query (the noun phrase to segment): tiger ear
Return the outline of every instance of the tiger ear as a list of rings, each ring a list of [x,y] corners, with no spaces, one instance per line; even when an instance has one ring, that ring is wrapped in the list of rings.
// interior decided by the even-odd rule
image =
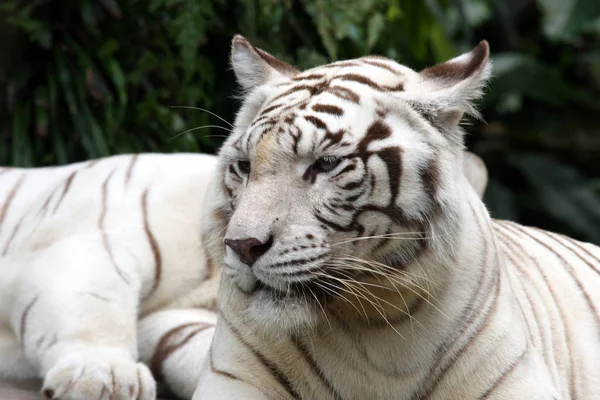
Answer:
[[[300,71],[292,66],[276,58],[265,51],[255,47],[244,37],[240,35],[236,35],[232,40],[231,63],[238,82],[246,92],[271,80],[283,77],[290,77],[296,75]]]
[[[483,40],[474,48],[470,51],[445,62],[425,69],[420,72],[417,79],[406,83],[405,90],[410,91],[416,94],[413,98],[413,102],[427,117],[438,125],[448,128],[457,127],[464,113],[478,117],[479,115],[472,102],[481,97],[483,90],[491,73],[491,64],[489,60],[489,46],[487,41]]]

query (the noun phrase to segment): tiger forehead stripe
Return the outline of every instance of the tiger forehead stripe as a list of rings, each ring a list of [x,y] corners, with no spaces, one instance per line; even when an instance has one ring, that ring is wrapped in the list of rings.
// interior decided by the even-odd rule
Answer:
[[[402,74],[402,72],[395,68],[383,59],[377,60],[370,58],[364,58],[360,60],[366,64],[379,68],[385,69],[395,74]]]
[[[355,92],[347,88],[340,86],[332,86],[327,89],[327,92],[337,97],[351,102],[356,104],[360,104],[360,96]]]
[[[312,110],[318,112],[326,113],[335,115],[340,116],[344,114],[344,110],[338,106],[326,104],[316,104],[312,106]]]
[[[354,82],[366,85],[378,91],[385,91],[383,92],[392,91],[404,91],[404,84],[402,81],[394,86],[386,86],[380,85],[375,82],[369,78],[360,74],[352,73],[347,74],[339,75],[332,78],[338,80]]]

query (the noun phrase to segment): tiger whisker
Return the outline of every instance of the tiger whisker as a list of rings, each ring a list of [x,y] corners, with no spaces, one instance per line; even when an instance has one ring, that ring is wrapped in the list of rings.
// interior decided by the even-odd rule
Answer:
[[[372,267],[376,267],[396,275],[413,279],[413,278],[422,279],[430,281],[432,280],[426,276],[418,275],[413,272],[408,272],[388,265],[374,260],[368,260],[353,256],[349,255],[345,255],[344,257],[336,257],[336,259],[344,261],[356,262],[367,265]]]
[[[392,276],[388,273],[361,266],[356,267],[350,264],[342,263],[331,263],[330,265],[334,271],[355,271],[357,270],[370,273],[380,283],[382,282],[379,279],[380,276],[388,280],[390,283],[399,285],[403,287],[407,285],[413,285],[424,292],[427,292],[425,288],[417,283],[411,280],[404,281],[399,279],[399,277]]]
[[[397,282],[401,284],[411,284],[416,286],[422,290],[428,292],[428,290],[417,282],[424,279],[428,284],[430,280],[426,277],[393,268],[383,264],[356,258],[345,257],[347,258],[337,258],[334,260],[330,260],[329,263],[336,262],[340,262],[340,266],[343,266],[349,269],[356,269],[367,272],[380,274],[389,279],[391,277]]]
[[[363,294],[365,292],[370,293],[363,288],[357,287],[351,284],[351,282],[335,278],[335,277],[330,276],[328,277],[336,280],[344,286],[342,287],[336,286],[337,289],[342,290],[358,298],[361,298],[365,300],[370,303],[392,329],[397,333],[403,338],[405,337],[399,333],[389,322],[386,317],[384,313],[382,312],[383,308],[380,304],[376,304],[373,300],[368,298],[367,296]],[[360,300],[359,303],[365,312],[365,320],[369,323],[369,319],[365,309]],[[354,303],[345,298],[345,300],[355,307]],[[363,293],[360,292],[361,288]],[[358,293],[355,291],[357,289]],[[378,298],[375,296],[376,300]]]
[[[366,282],[362,282],[355,279],[347,275],[343,275],[346,279],[345,281],[350,283],[357,284],[363,288],[365,292],[379,301],[382,301],[388,305],[396,309],[402,313],[408,316],[411,322],[411,331],[413,328],[413,320],[420,324],[423,328],[423,325],[410,314],[409,307],[405,300],[403,295],[399,290],[395,290],[391,288],[379,285]],[[400,295],[405,307],[405,310],[402,309],[390,302],[377,296],[370,291],[369,292],[365,286],[370,286],[380,288],[387,290],[393,291]],[[324,276],[338,280],[340,278],[333,277],[327,274],[321,274]]]
[[[372,300],[361,294],[360,298],[363,298],[368,301],[381,316],[388,326],[398,334],[402,339],[406,339],[404,335],[403,335],[390,323],[385,314],[381,311],[382,308],[381,304],[377,304]],[[347,282],[341,281],[342,285],[344,285],[347,289],[350,286],[355,289],[360,290],[357,286],[353,286],[351,282]],[[377,301],[380,300],[377,296],[374,296]],[[366,291],[364,288],[361,290]],[[343,290],[345,288],[339,288]]]
[[[225,130],[231,133],[232,131],[231,129],[218,125],[203,125],[203,126],[192,128],[184,131],[176,135],[169,139],[169,140],[173,140],[187,133],[201,129],[208,128],[217,128]]]
[[[359,241],[364,240],[377,239],[412,240],[430,240],[437,239],[444,236],[447,236],[448,234],[432,236],[422,236],[406,237],[411,234],[414,235],[420,233],[413,232],[408,233],[402,233],[386,234],[370,236],[359,237],[338,242],[331,244],[331,246],[336,246],[340,245]],[[427,233],[424,232],[420,234]]]
[[[391,279],[394,278],[385,274],[381,274],[386,278],[392,283],[395,282],[400,285],[407,290],[411,291],[416,295],[421,298],[425,301],[431,306],[443,315],[446,316],[446,315],[441,309],[431,302],[429,298],[431,295],[427,290],[427,298],[410,286],[405,284],[405,283],[397,280]],[[351,265],[340,264],[339,267],[345,267],[345,269],[350,270],[356,269]],[[374,272],[374,270],[369,270],[369,272]],[[421,290],[425,291],[425,289],[421,287]],[[413,283],[415,286],[417,284]],[[435,296],[434,299],[435,301]]]
[[[311,288],[307,287],[309,291],[314,298],[318,305],[322,311],[324,317],[329,327],[331,332],[333,332],[333,328],[328,317],[326,312],[320,301],[317,297],[316,295]]]
[[[172,108],[188,109],[192,109],[202,111],[207,113],[216,117],[227,124],[232,128],[234,128],[234,126],[228,121],[222,117],[215,113],[206,109],[198,107],[188,106],[169,106]]]
[[[340,289],[339,287],[332,284],[328,282],[316,280],[314,283],[319,287],[322,289],[335,296],[342,299],[355,308],[360,315],[361,312],[355,304],[342,294],[331,289],[323,285],[327,284],[335,289]],[[363,303],[359,303],[363,311],[365,318],[365,320],[368,320],[368,316],[366,312],[366,310],[362,304]]]

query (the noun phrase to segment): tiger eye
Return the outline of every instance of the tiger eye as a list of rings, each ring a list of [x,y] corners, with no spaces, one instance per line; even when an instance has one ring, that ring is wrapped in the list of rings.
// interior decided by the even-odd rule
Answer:
[[[245,174],[249,174],[251,170],[251,165],[249,161],[238,161],[238,168],[241,172]]]
[[[313,166],[314,169],[319,172],[329,172],[335,169],[341,162],[341,158],[331,157],[322,157],[318,159],[317,160]]]

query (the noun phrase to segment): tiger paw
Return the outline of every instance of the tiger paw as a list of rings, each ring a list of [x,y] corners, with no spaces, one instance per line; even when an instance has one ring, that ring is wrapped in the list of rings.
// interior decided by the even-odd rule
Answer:
[[[68,353],[58,359],[52,368],[46,373],[43,384],[42,393],[46,399],[75,400],[87,399],[110,400],[116,399],[123,400],[156,400],[156,384],[148,368],[141,363],[137,363],[128,355],[119,349],[101,348],[92,348]]]

